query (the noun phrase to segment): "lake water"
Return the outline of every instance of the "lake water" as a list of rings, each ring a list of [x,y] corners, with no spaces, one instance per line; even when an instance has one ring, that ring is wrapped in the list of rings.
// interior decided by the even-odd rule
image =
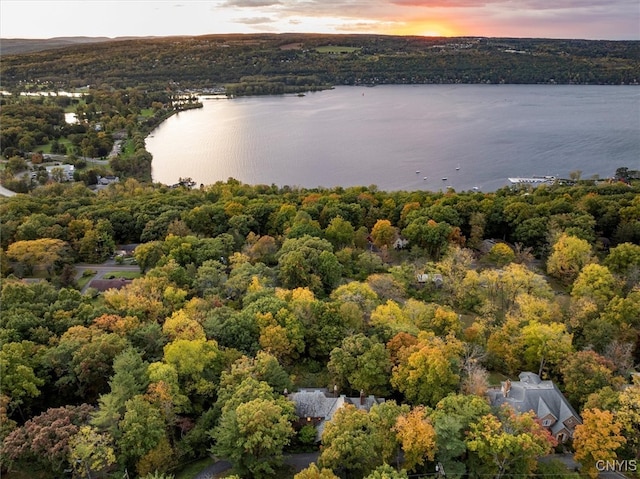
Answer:
[[[198,183],[211,184],[232,177],[248,184],[270,184],[309,187],[376,185],[383,190],[441,190],[452,187],[459,191],[476,187],[483,191],[493,191],[509,183],[507,177],[539,175],[567,177],[571,171],[581,170],[583,179],[593,176],[610,177],[620,165],[640,170],[640,88],[631,86],[473,85],[390,85],[371,88],[347,86],[300,96],[271,96],[203,100],[204,108],[178,113],[162,124],[146,139],[147,149],[153,154],[152,173],[154,181],[172,185],[181,177],[190,177]]]

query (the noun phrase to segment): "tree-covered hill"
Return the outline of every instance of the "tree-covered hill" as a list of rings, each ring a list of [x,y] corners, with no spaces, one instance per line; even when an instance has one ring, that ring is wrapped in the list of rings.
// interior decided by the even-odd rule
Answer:
[[[17,55],[3,55],[0,73],[3,89],[14,89],[27,84],[46,88],[100,87],[199,88],[230,85],[233,93],[242,95],[249,84],[262,84],[262,89],[251,88],[251,93],[280,93],[288,88],[302,90],[342,84],[421,83],[527,83],[626,84],[640,82],[640,41],[620,41],[487,38],[443,38],[367,35],[271,34],[253,34],[127,39],[80,45]]]

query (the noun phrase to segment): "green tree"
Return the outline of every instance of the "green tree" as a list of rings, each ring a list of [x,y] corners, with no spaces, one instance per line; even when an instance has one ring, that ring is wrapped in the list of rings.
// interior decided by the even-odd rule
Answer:
[[[640,268],[640,245],[626,242],[618,245],[610,250],[604,261],[604,265],[608,267],[611,272],[621,275],[625,275],[634,274],[637,279],[638,271]]]
[[[410,409],[408,405],[399,405],[393,400],[389,400],[382,403],[373,405],[369,412],[369,418],[371,422],[372,432],[377,449],[374,454],[379,455],[383,463],[391,463],[398,461],[401,442],[398,434],[394,434],[394,429],[400,417],[409,413]]]
[[[116,436],[117,425],[125,411],[125,402],[146,391],[149,381],[147,374],[147,365],[136,350],[131,348],[124,351],[114,358],[113,365],[113,376],[109,382],[110,392],[99,397],[99,408],[92,420],[93,425],[110,432],[112,436]]]
[[[353,245],[354,239],[355,231],[351,223],[340,216],[337,216],[332,219],[325,231],[325,236],[333,245],[336,250]]]
[[[129,464],[136,462],[159,444],[166,434],[165,430],[166,424],[161,412],[142,395],[137,395],[125,403],[126,412],[119,424],[121,435],[117,442],[120,453]]]
[[[436,460],[442,464],[448,475],[462,477],[466,470],[464,458],[467,453],[467,445],[465,441],[472,424],[478,422],[480,418],[490,413],[490,407],[486,399],[476,396],[457,394],[451,394],[438,402],[430,417],[433,423],[436,433]]]
[[[412,244],[424,249],[432,260],[439,260],[442,253],[446,250],[453,228],[445,222],[437,222],[432,219],[427,219],[423,217],[418,217],[410,222],[401,232]]]
[[[371,434],[371,423],[368,415],[365,411],[357,409],[351,405],[347,405],[336,412],[331,420],[326,424],[322,437],[322,451],[319,458],[318,465],[323,468],[327,468],[337,471],[343,471],[347,474],[359,477],[368,473],[381,463],[380,459],[372,452],[379,448],[375,440],[375,435]]]
[[[335,348],[331,353],[327,367],[335,382],[342,388],[349,386],[353,390],[365,392],[371,394],[384,396],[388,391],[389,374],[391,369],[391,365],[389,355],[383,344],[367,337],[363,334],[358,334],[344,338],[340,348]]]
[[[33,398],[38,396],[42,393],[40,389],[45,383],[44,379],[40,378],[36,371],[40,354],[40,348],[30,341],[23,341],[19,343],[14,342],[3,344],[0,353],[0,389],[3,395],[9,396],[9,410],[19,407],[27,402],[29,398]]]
[[[216,441],[212,449],[214,454],[227,458],[242,475],[247,473],[256,478],[272,476],[283,461],[283,448],[288,445],[295,432],[291,424],[294,416],[294,404],[282,397],[277,399],[256,399],[242,403],[234,409],[230,408],[223,412],[219,425],[214,430],[212,434]]]
[[[581,406],[586,400],[589,395],[607,386],[617,387],[621,383],[621,378],[615,376],[613,372],[615,368],[611,362],[594,351],[587,351],[580,351],[570,356],[561,368],[562,376],[563,374],[566,395],[573,405]]]
[[[277,255],[279,268],[279,276],[283,285],[288,288],[307,287],[316,292],[324,291],[328,293],[336,286],[341,274],[341,265],[333,253],[333,246],[326,240],[307,235],[297,238],[290,238],[285,241]]]

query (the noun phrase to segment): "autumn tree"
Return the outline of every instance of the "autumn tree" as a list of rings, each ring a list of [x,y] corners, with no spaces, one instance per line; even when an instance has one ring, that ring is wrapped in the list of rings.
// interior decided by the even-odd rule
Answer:
[[[621,435],[622,426],[616,419],[613,413],[596,409],[587,409],[582,412],[583,423],[576,426],[573,438],[576,460],[581,462],[584,472],[594,479],[600,476],[596,465],[602,461],[605,462],[614,461],[617,457],[616,451],[620,449],[626,442],[625,437]]]
[[[623,452],[625,458],[636,458],[640,456],[640,379],[634,377],[633,384],[626,387],[619,393],[619,406],[617,410],[616,420],[622,425],[622,433],[627,441]]]
[[[429,417],[428,418],[427,412],[423,406],[418,406],[408,413],[399,417],[395,425],[394,429],[399,439],[404,455],[403,467],[409,471],[413,471],[419,466],[423,466],[426,460],[433,461],[436,453],[436,432]]]
[[[388,248],[392,245],[396,238],[397,233],[396,229],[392,225],[390,221],[385,219],[381,219],[376,222],[371,231],[371,237],[375,245],[379,248]]]
[[[388,464],[384,464],[374,469],[371,473],[367,475],[364,479],[408,479],[407,472],[403,469],[399,471],[394,468]]]
[[[604,357],[593,351],[580,351],[570,356],[560,370],[563,376],[566,396],[572,404],[580,406],[587,400],[588,395],[604,387],[609,386],[615,387],[619,386],[621,382],[621,378],[614,376],[614,365]]]
[[[507,244],[503,243],[496,243],[489,252],[486,256],[486,260],[494,264],[499,268],[500,268],[514,261],[515,259],[515,253]]]
[[[461,342],[451,336],[444,339],[435,336],[431,333],[422,332],[418,337],[418,343],[398,351],[399,363],[393,368],[391,383],[397,390],[404,394],[407,399],[414,404],[423,404],[429,406],[433,406],[444,397],[458,388],[461,378],[461,358],[463,351]]]
[[[74,471],[78,476],[97,477],[103,476],[108,470],[112,466],[116,463],[116,457],[113,444],[113,438],[107,434],[101,433],[90,426],[82,426],[76,434],[69,440],[69,461]]]
[[[210,404],[215,393],[221,372],[224,366],[223,356],[214,340],[208,340],[201,338],[192,340],[182,339],[176,339],[164,347],[164,363],[175,369],[182,392],[191,399],[194,411],[202,411]]]
[[[536,321],[532,321],[522,328],[520,338],[514,342],[522,344],[522,349],[518,348],[522,354],[524,370],[538,370],[538,374],[542,375],[543,369],[548,368],[556,372],[560,366],[573,351],[572,344],[572,335],[567,332],[566,327],[563,323],[554,322],[546,324],[543,324]]]
[[[45,238],[31,240],[17,241],[9,245],[7,249],[7,256],[9,259],[17,262],[24,266],[26,274],[31,274],[35,266],[40,266],[44,267],[49,275],[53,274],[54,270],[60,267],[62,262],[69,260],[69,247],[67,243],[59,239]]]
[[[56,386],[60,394],[64,397],[75,396],[84,398],[95,402],[100,394],[108,393],[108,382],[113,373],[113,363],[115,358],[128,347],[127,340],[118,334],[105,332],[99,329],[80,326],[75,326],[70,328],[64,333],[55,347],[47,350],[46,355],[47,360],[56,380]]]
[[[547,273],[559,279],[568,285],[572,283],[584,266],[594,261],[591,245],[585,240],[566,234],[562,234],[552,246],[552,251],[547,262]]]
[[[553,297],[553,293],[545,278],[541,275],[533,272],[523,265],[512,263],[501,270],[487,269],[479,273],[474,270],[468,270],[460,287],[466,292],[466,298],[463,303],[486,315],[501,316],[515,306],[517,297],[524,293],[535,297],[549,299]]]
[[[370,324],[386,341],[400,332],[405,332],[413,334],[417,334],[418,330],[416,326],[405,313],[400,305],[396,301],[388,300],[387,302],[378,306],[371,312]]]
[[[471,425],[470,432],[466,441],[468,449],[473,453],[472,462],[474,466],[473,473],[480,477],[484,475],[492,475],[497,478],[517,474],[529,474],[535,472],[537,465],[538,458],[551,452],[556,443],[550,433],[537,421],[533,412],[519,414],[509,407],[505,407],[500,412],[500,417],[490,414],[484,416],[476,423]]]
[[[163,325],[163,333],[171,340],[181,339],[186,340],[192,340],[205,339],[205,333],[203,328],[198,321],[191,318],[183,308],[173,313],[172,316],[166,319]]]
[[[79,431],[81,426],[87,422],[94,408],[86,404],[78,406],[67,406],[59,408],[51,408],[40,414],[26,421],[24,425],[16,429],[7,436],[2,443],[0,458],[1,463],[6,466],[15,463],[34,464],[48,471],[62,473],[64,468],[68,466],[69,462],[70,447],[74,438]]]
[[[596,303],[601,311],[616,295],[621,293],[618,282],[606,266],[593,263],[584,266],[577,276],[572,286],[571,295],[574,300],[582,298],[588,298]]]
[[[387,463],[398,463],[401,443],[397,434],[393,433],[395,425],[400,417],[409,413],[411,408],[407,405],[399,405],[393,400],[389,400],[382,403],[374,404],[369,411],[369,418],[371,425],[371,434],[373,435],[376,448],[373,453],[379,456],[382,462]]]
[[[308,467],[302,470],[295,475],[293,479],[339,479],[330,469],[326,468],[319,469],[315,462],[312,462]]]

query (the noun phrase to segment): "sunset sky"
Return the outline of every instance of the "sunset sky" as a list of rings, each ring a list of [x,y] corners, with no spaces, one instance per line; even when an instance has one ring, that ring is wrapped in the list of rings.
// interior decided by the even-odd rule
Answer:
[[[292,32],[341,33],[366,33],[443,36],[534,37],[627,40],[640,40],[640,0],[153,0],[94,0],[70,1],[0,0],[0,38],[47,38],[63,36],[147,36],[200,35],[216,33]]]

